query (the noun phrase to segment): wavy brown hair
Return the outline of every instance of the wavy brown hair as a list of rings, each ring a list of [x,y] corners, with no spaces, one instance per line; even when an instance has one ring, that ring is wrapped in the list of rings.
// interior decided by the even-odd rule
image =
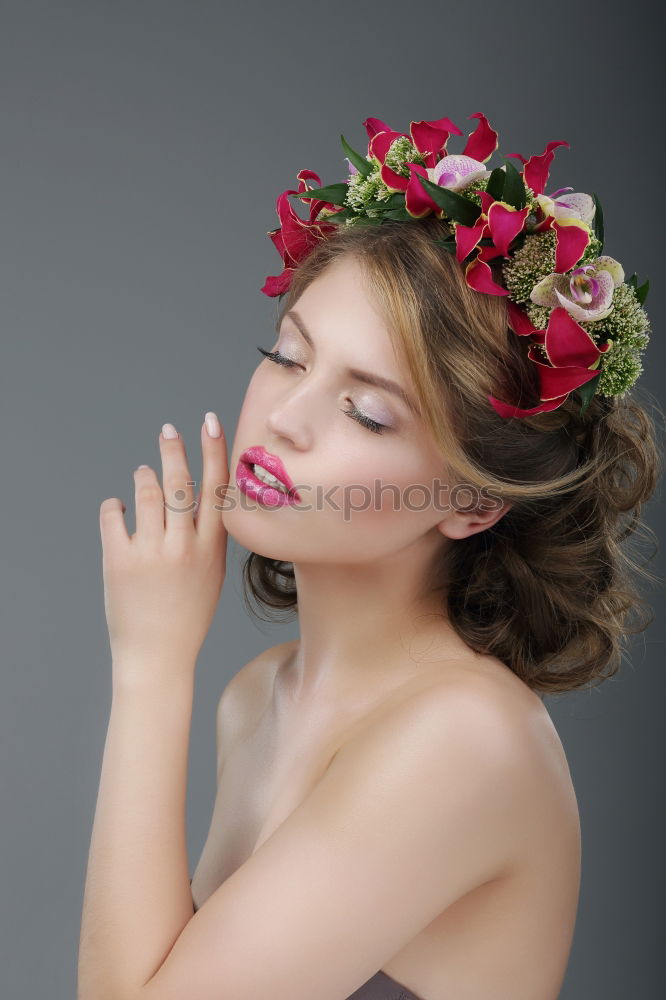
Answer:
[[[443,612],[471,649],[498,657],[535,691],[553,693],[596,685],[619,670],[626,637],[644,631],[655,617],[636,587],[635,575],[657,579],[635,560],[629,546],[630,535],[655,535],[641,520],[641,508],[653,493],[662,470],[655,421],[633,392],[613,397],[594,396],[584,414],[573,394],[556,410],[520,419],[501,418],[487,401],[488,394],[525,408],[539,402],[537,367],[527,358],[527,340],[508,328],[505,298],[478,293],[467,286],[461,265],[434,240],[448,235],[445,223],[434,216],[413,223],[395,222],[342,226],[320,243],[296,269],[288,292],[280,297],[279,319],[330,262],[344,254],[355,258],[411,377],[423,419],[458,480],[500,495],[511,507],[493,526],[446,546],[429,586],[442,594]],[[253,615],[249,594],[268,614],[263,620],[289,620],[298,610],[293,564],[250,553],[243,566],[244,600]]]

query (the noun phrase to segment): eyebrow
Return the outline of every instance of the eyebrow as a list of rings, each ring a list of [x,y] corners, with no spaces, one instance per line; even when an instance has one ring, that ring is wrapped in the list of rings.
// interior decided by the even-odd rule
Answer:
[[[415,415],[419,413],[418,408],[404,389],[397,383],[387,378],[353,368],[347,368],[346,373],[360,382],[381,388],[400,398]],[[316,350],[312,337],[306,328],[301,317],[295,310],[289,310],[279,319],[276,329],[278,333],[283,319],[287,317],[291,318],[306,341],[312,349]]]

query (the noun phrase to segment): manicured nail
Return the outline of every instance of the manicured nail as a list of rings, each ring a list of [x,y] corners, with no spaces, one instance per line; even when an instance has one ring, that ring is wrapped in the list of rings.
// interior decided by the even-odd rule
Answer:
[[[170,423],[165,423],[162,428],[162,434],[165,439],[173,439],[178,438],[178,433],[175,427]]]
[[[221,437],[221,429],[217,415],[212,411],[208,411],[205,415],[205,421],[207,432],[210,437],[217,438]]]
[[[137,467],[137,470],[140,469],[148,468],[149,466],[146,464],[142,464]]]

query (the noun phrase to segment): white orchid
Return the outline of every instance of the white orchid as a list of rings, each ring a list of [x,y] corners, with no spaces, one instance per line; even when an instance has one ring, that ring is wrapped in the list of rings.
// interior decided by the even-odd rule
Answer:
[[[590,263],[577,267],[569,274],[551,273],[539,281],[530,294],[531,300],[538,305],[554,308],[560,306],[564,307],[572,318],[578,322],[604,319],[613,311],[612,303],[614,288],[624,280],[624,271],[620,263],[610,256],[600,256]]]

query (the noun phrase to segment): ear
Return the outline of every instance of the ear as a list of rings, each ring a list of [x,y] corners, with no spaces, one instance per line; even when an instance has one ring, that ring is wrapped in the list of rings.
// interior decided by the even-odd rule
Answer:
[[[503,501],[494,494],[490,497],[484,496],[478,503],[470,490],[466,489],[452,504],[445,518],[441,520],[437,526],[439,531],[446,537],[452,539],[461,539],[490,528],[506,514],[511,508],[513,504]]]

